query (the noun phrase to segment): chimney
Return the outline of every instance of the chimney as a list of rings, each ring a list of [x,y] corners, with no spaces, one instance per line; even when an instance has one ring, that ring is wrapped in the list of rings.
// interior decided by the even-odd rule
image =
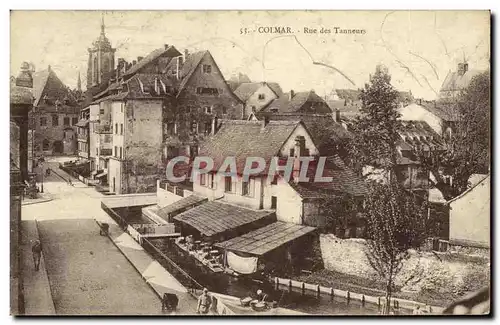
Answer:
[[[459,62],[457,71],[459,76],[463,76],[467,71],[468,67],[468,64],[466,63],[460,63]]]
[[[341,123],[341,114],[339,109],[337,108],[335,112],[335,120],[337,123]]]
[[[164,50],[167,50],[169,46],[169,44],[164,44]]]
[[[291,101],[293,98],[295,94],[293,90],[290,90],[289,95],[289,100]]]
[[[188,49],[185,49],[184,52],[184,61],[187,60],[188,56],[189,56],[189,52]]]
[[[139,62],[145,57],[140,56],[137,57],[137,62]]]
[[[181,56],[177,57],[177,62],[176,73],[176,77],[179,81],[180,77],[180,72],[182,68],[183,62],[183,58],[184,57]]]
[[[135,66],[137,62],[138,61],[134,60],[132,62],[132,66]]]
[[[218,124],[218,120],[217,116],[215,116],[212,118],[211,135],[215,135]]]

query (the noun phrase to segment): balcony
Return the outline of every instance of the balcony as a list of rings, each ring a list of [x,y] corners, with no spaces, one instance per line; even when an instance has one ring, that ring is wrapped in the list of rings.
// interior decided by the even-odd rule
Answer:
[[[100,155],[103,156],[112,156],[112,149],[101,148],[100,151]]]
[[[94,132],[100,134],[112,134],[112,130],[111,125],[107,124],[103,124],[105,125],[95,125],[95,127]]]
[[[89,141],[88,140],[88,135],[86,134],[78,134],[77,137],[78,141],[85,142]]]

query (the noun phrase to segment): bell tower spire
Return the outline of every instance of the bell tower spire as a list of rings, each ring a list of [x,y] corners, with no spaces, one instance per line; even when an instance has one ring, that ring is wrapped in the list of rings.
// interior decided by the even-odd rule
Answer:
[[[104,13],[102,13],[101,18],[101,34],[104,35],[105,35],[105,30],[104,17]]]

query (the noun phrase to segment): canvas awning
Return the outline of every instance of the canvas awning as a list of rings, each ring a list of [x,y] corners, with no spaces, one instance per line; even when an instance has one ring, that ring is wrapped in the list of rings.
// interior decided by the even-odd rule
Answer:
[[[231,251],[250,254],[258,256],[263,255],[281,246],[316,230],[317,228],[278,221],[258,229],[220,243],[216,243],[214,246]]]
[[[95,176],[95,178],[100,178],[106,176],[107,176],[108,172],[106,171],[104,171],[100,173]]]
[[[188,210],[174,217],[174,220],[184,223],[198,230],[202,235],[209,236],[215,236],[231,230],[235,230],[261,222],[270,222],[275,221],[275,216],[274,211],[254,210],[248,209],[233,205],[216,201],[209,201]]]
[[[167,221],[169,221],[169,217],[171,213],[178,212],[182,212],[185,208],[193,207],[203,202],[209,200],[205,197],[195,195],[191,195],[162,208],[155,212],[158,216]]]

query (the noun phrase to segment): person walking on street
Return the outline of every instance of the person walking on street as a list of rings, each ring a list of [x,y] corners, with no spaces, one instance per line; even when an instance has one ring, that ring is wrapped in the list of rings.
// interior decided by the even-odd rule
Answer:
[[[198,299],[197,312],[200,314],[207,314],[209,311],[210,307],[212,303],[212,299],[211,298],[208,294],[208,289],[204,287],[203,292],[199,297]]]
[[[39,269],[39,268],[41,257],[42,248],[41,243],[39,240],[36,240],[32,247],[33,258],[35,266],[35,270],[38,271]]]

